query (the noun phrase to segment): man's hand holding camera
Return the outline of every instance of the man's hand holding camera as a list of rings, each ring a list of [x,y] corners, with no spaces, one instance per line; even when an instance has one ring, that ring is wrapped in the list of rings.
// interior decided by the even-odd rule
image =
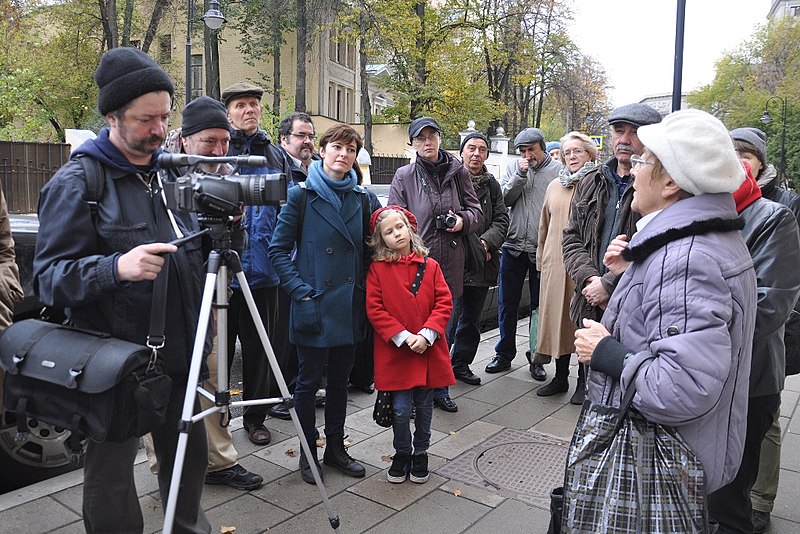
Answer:
[[[120,256],[117,262],[116,269],[116,276],[118,281],[123,282],[131,282],[147,280],[154,281],[162,268],[165,260],[164,255],[169,253],[173,253],[177,251],[177,246],[166,243],[151,243],[137,246],[128,252]]]

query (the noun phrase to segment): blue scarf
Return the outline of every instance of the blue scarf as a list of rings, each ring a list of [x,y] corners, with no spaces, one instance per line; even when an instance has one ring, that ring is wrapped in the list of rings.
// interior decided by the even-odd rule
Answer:
[[[357,178],[352,168],[342,180],[335,180],[329,177],[325,172],[323,168],[322,161],[313,161],[309,167],[308,174],[306,181],[307,186],[312,189],[322,198],[334,207],[337,212],[340,212],[342,207],[342,197],[345,193],[354,189],[357,184]]]

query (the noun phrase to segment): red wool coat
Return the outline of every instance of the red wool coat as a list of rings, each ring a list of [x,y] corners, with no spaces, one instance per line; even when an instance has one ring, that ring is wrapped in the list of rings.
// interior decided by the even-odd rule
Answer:
[[[410,287],[414,280],[422,258],[415,253],[400,259],[396,264],[377,260],[371,264],[367,279],[367,315],[374,328],[374,378],[376,390],[385,391],[397,391],[410,389],[414,387],[436,388],[455,384],[445,332],[452,310],[451,295],[440,266],[435,260],[429,257],[421,285],[416,296],[411,293]],[[425,326],[439,333],[439,338],[422,354],[415,353],[405,344],[398,348],[390,339],[405,329],[415,335]]]

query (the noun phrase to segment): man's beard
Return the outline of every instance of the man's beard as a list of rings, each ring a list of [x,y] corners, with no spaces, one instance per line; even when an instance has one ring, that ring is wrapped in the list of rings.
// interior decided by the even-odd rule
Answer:
[[[298,160],[299,159],[302,161],[308,161],[312,158],[313,150],[313,149],[305,147],[300,149],[299,156]]]

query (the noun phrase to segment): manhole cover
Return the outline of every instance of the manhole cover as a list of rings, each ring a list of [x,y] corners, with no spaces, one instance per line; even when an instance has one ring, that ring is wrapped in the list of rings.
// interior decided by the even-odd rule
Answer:
[[[563,485],[563,479],[568,443],[553,437],[534,432],[528,432],[512,429],[504,429],[481,444],[444,465],[436,471],[440,475],[492,491],[502,496],[512,498],[549,509],[549,495],[552,488]]]

